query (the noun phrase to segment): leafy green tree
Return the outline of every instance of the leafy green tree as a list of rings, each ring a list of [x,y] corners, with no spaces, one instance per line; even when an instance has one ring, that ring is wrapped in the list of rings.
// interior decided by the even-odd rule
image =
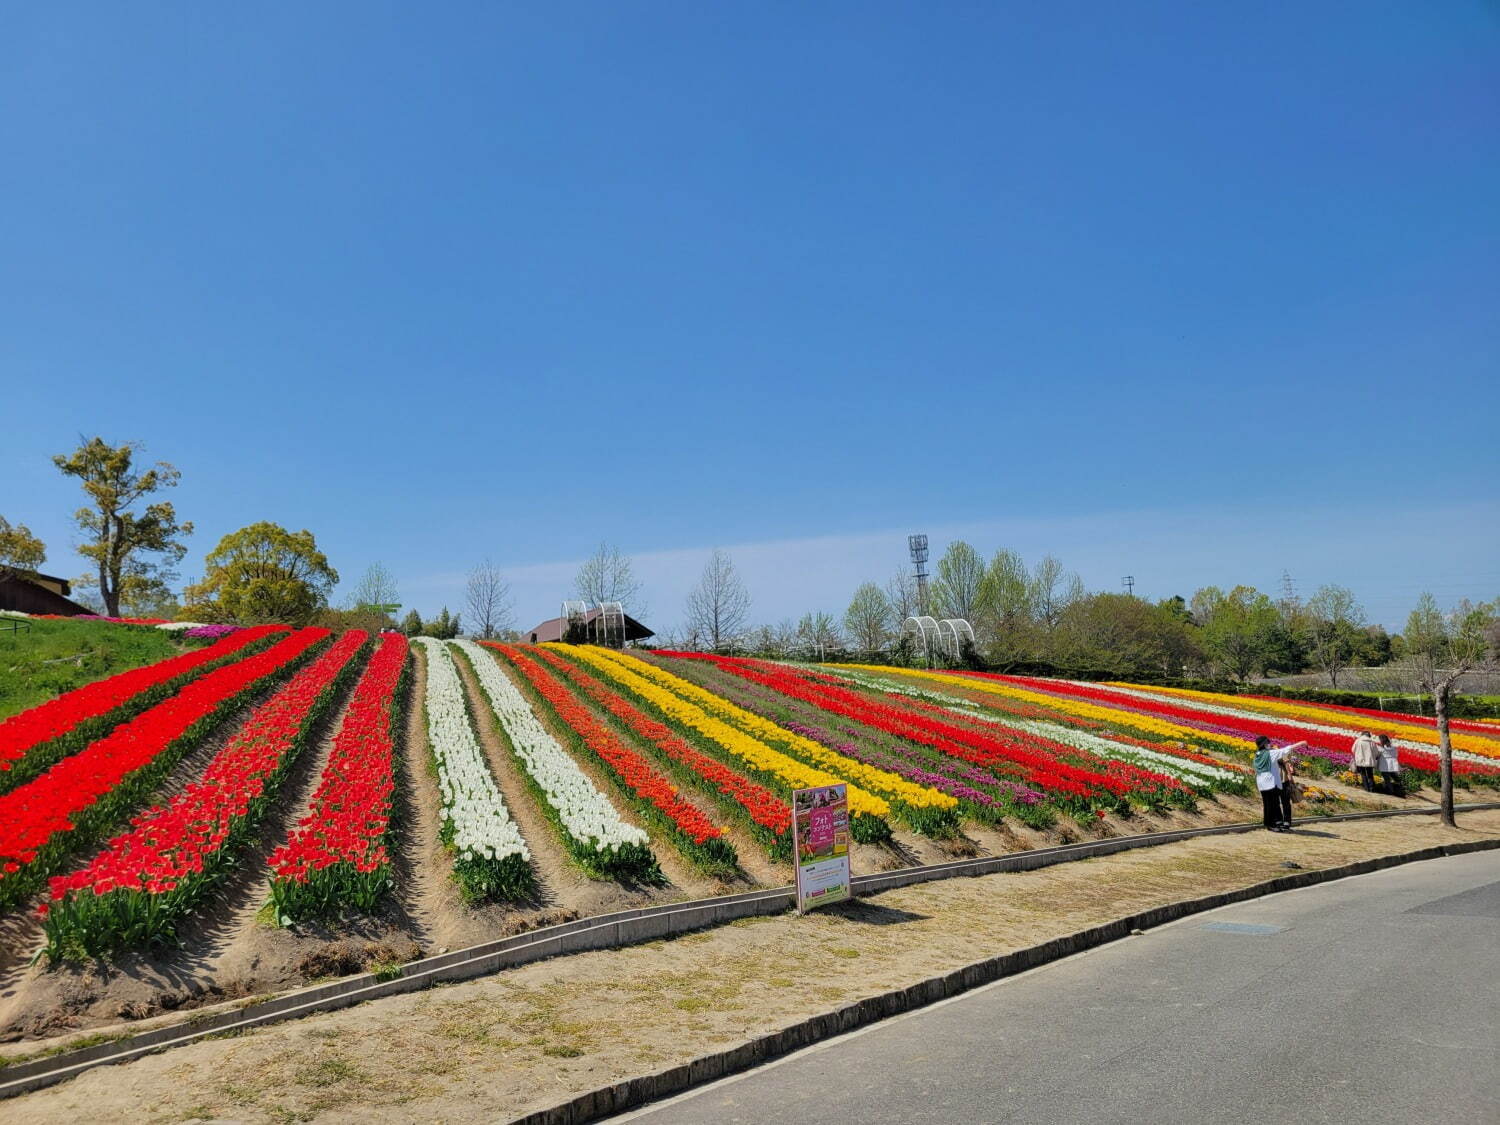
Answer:
[[[938,562],[931,588],[932,607],[929,612],[940,618],[961,618],[973,622],[978,619],[982,608],[983,586],[985,575],[985,566],[979,553],[967,542],[959,540],[950,544]]]
[[[328,596],[340,578],[307,529],[294,533],[272,522],[262,521],[225,536],[207,557],[204,581],[184,591],[190,616],[210,616],[243,624],[267,623],[306,624],[328,605]]]
[[[857,650],[868,653],[880,651],[889,640],[895,627],[894,612],[885,592],[873,582],[865,582],[857,588],[844,615],[845,630]]]
[[[1322,585],[1307,602],[1305,609],[1311,640],[1311,657],[1329,677],[1330,687],[1337,688],[1338,675],[1346,668],[1359,647],[1361,629],[1365,622],[1364,611],[1351,591],[1344,586]]]
[[[1495,668],[1500,659],[1495,642],[1500,640],[1500,601],[1493,605],[1463,603],[1449,614],[1441,611],[1432,595],[1424,592],[1410,615],[1404,632],[1406,659],[1416,673],[1420,686],[1432,696],[1439,739],[1441,791],[1441,817],[1446,826],[1455,827],[1449,704],[1452,688],[1463,675],[1478,668]]]
[[[1221,672],[1243,682],[1265,669],[1278,637],[1281,620],[1276,606],[1267,596],[1252,587],[1236,586],[1227,595],[1214,586],[1198,591],[1193,598],[1194,616],[1202,622],[1201,643]]]
[[[1038,629],[1034,598],[1040,584],[1035,585],[1020,555],[1007,549],[999,549],[984,571],[978,600],[976,632],[984,641],[990,658],[1000,664],[1038,659],[1044,646]],[[1050,580],[1043,575],[1042,584]]]
[[[420,613],[413,607],[400,623],[400,631],[408,637],[423,636],[424,626]]]
[[[135,452],[142,447],[133,441],[112,447],[97,436],[80,445],[71,455],[57,454],[52,460],[62,473],[79,479],[91,505],[78,509],[74,518],[86,538],[77,551],[95,563],[97,575],[89,578],[96,583],[108,615],[118,616],[123,595],[133,589],[135,596],[165,588],[166,582],[175,577],[174,566],[187,552],[179,537],[192,533],[192,522],[179,523],[172,503],[165,501],[154,502],[137,512],[132,507],[160,489],[177,486],[180,472],[164,461],[143,472],[134,465]]]
[[[460,615],[451,613],[445,605],[438,616],[428,621],[423,627],[423,635],[437,639],[447,640],[457,637],[460,631]]]
[[[36,573],[46,557],[45,544],[23,524],[12,525],[5,517],[0,516],[0,574],[11,573],[26,576]]]

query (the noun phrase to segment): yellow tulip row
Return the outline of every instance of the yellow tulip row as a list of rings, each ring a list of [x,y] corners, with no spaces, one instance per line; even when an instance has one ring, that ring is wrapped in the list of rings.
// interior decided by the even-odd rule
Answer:
[[[880,673],[895,673],[941,684],[950,688],[963,688],[1035,705],[1076,717],[1101,721],[1110,725],[1179,741],[1205,743],[1241,755],[1249,755],[1253,750],[1253,744],[1247,740],[1189,727],[1154,717],[1093,704],[1083,700],[1050,695],[989,680],[955,676],[941,672],[891,666],[871,666],[852,664],[838,666]]]
[[[649,702],[671,718],[718,745],[756,770],[775,776],[791,788],[812,788],[846,782],[846,777],[811,767],[777,750],[714,717],[701,708],[645,678],[628,665],[608,658],[604,650],[590,646],[563,646],[549,645],[580,661]],[[850,783],[847,790],[850,810],[855,813],[884,818],[892,811],[887,800]]]
[[[1399,715],[1377,718],[1336,711],[1313,704],[1294,701],[1251,698],[1244,696],[1183,689],[1122,683],[1117,685],[1236,709],[1292,718],[1347,729],[1352,737],[1360,730],[1378,728],[1397,737],[1434,746],[1439,745],[1436,728]],[[1500,757],[1500,739],[1486,735],[1454,731],[1449,734],[1454,748],[1489,757]]]
[[[958,799],[930,787],[911,782],[891,772],[862,763],[740,707],[704,688],[648,662],[611,650],[602,650],[602,655],[623,665],[762,742],[784,746],[795,756],[836,773],[874,792],[916,808],[957,809]]]

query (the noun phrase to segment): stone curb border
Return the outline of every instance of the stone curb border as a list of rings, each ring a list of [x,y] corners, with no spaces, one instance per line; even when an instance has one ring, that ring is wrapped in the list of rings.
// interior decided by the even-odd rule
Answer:
[[[408,963],[397,976],[384,979],[368,972],[290,992],[266,1001],[216,1012],[91,1046],[0,1067],[0,1100],[64,1081],[96,1066],[117,1064],[209,1037],[237,1034],[261,1026],[484,975],[555,956],[655,940],[743,918],[787,912],[796,904],[792,888],[786,887],[630,910],[576,920]],[[854,894],[864,896],[933,880],[1032,870],[1062,863],[1203,837],[1256,831],[1260,825],[1233,824],[1105,839],[858,876],[853,879]],[[1298,823],[1311,824],[1405,816],[1437,815],[1437,808],[1385,810],[1299,819]],[[1461,805],[1457,812],[1500,808],[1500,801]],[[641,1096],[631,1105],[663,1096],[665,1087],[660,1092]],[[537,1118],[548,1121],[585,1121],[587,1117]],[[741,1064],[747,1066],[775,1055],[764,1055]]]
[[[631,1110],[775,1060],[825,1040],[918,1009],[1039,966],[1122,939],[1133,932],[1153,928],[1196,914],[1271,894],[1293,890],[1415,862],[1500,848],[1500,838],[1438,846],[1279,878],[1227,892],[1164,905],[1007,954],[993,957],[897,990],[870,997],[802,1021],[728,1049],[698,1057],[677,1066],[589,1091],[547,1108],[510,1120],[509,1125],[580,1125]]]

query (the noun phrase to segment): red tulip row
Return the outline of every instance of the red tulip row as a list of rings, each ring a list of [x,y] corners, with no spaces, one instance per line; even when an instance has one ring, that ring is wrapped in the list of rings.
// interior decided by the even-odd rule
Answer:
[[[348,907],[370,912],[393,884],[389,843],[395,788],[394,767],[395,727],[399,717],[397,701],[408,664],[409,644],[404,636],[388,632],[380,637],[378,646],[353,693],[307,815],[268,860],[271,871],[271,893],[280,919],[295,919],[336,913]]]
[[[115,725],[155,703],[193,676],[235,655],[273,633],[288,631],[285,626],[265,626],[241,631],[208,646],[90,683],[0,722],[0,793],[19,787],[68,754],[77,750]]]
[[[604,684],[587,671],[545,648],[535,648],[536,655],[572,682],[582,693],[605,709],[629,731],[657,750],[678,769],[680,776],[711,792],[748,816],[753,830],[774,853],[780,854],[790,847],[790,812],[787,802],[754,781],[745,777],[693,746],[666,725],[648,716],[612,687]]]
[[[166,773],[204,736],[215,721],[250,692],[303,657],[331,635],[328,629],[312,628],[296,631],[266,650],[210,672],[21,787],[0,798],[0,909],[17,904],[75,850],[96,842],[126,810],[147,798]]]
[[[135,819],[133,830],[116,837],[90,864],[72,874],[50,880],[50,903],[41,907],[49,958],[97,956],[119,949],[173,943],[176,923],[230,871],[236,849],[260,820],[316,722],[357,665],[355,658],[368,639],[366,631],[348,631],[272,696],[256,708],[214,758],[201,778],[168,802]]]
[[[710,654],[661,652],[662,656],[706,660],[731,673],[891,734],[927,745],[965,761],[987,766],[1010,765],[1020,767],[1025,782],[1054,796],[1118,806],[1135,787],[1123,777],[1070,764],[1064,759],[1077,753],[1076,749],[1021,731],[1006,731],[1005,737],[966,728],[956,723],[915,713],[902,702],[877,702],[850,690],[816,683],[777,665],[740,658],[721,657]],[[1159,786],[1170,788],[1169,779],[1150,775]]]
[[[737,867],[738,857],[719,827],[693,805],[680,797],[675,786],[582,705],[556,674],[515,646],[486,642],[484,646],[500,653],[515,666],[525,681],[555,713],[571,737],[577,750],[598,756],[634,797],[641,811],[672,835],[680,850],[702,868],[717,873],[730,873]]]

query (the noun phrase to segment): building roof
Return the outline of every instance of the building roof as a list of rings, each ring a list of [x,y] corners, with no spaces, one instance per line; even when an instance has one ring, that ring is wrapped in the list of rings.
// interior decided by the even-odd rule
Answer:
[[[567,621],[561,617],[555,617],[542,622],[524,634],[525,639],[532,643],[554,642],[563,640]],[[625,618],[626,640],[642,640],[655,635],[653,631],[627,614]],[[592,628],[602,613],[597,607],[587,611],[581,618],[586,629]]]
[[[62,616],[74,616],[91,613],[89,609],[72,601],[44,582],[35,580],[46,576],[31,577],[0,570],[0,608],[31,614],[54,614]],[[67,583],[61,580],[52,579],[58,582],[67,590]]]

